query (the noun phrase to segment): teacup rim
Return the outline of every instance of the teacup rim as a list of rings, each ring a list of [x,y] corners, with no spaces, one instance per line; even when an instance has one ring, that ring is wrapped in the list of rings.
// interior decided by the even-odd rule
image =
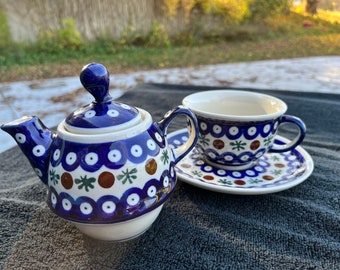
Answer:
[[[214,119],[230,121],[264,121],[268,120],[275,119],[281,116],[286,112],[288,108],[286,103],[282,100],[274,96],[257,92],[242,90],[220,89],[217,90],[206,90],[193,93],[183,98],[182,103],[185,106],[195,113],[198,116],[202,116],[207,118]],[[191,99],[194,97],[208,95],[210,96],[214,94],[225,94],[250,95],[253,97],[258,97],[270,99],[275,101],[281,104],[282,109],[276,112],[272,113],[253,115],[242,115],[224,114],[207,111],[193,107],[189,99]]]

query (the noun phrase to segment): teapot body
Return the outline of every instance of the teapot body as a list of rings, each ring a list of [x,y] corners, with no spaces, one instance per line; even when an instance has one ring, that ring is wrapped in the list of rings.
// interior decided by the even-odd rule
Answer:
[[[129,220],[151,211],[164,203],[176,185],[175,158],[173,151],[168,145],[164,135],[155,123],[149,121],[148,127],[143,131],[135,135],[124,138],[118,138],[110,142],[110,135],[90,138],[89,136],[79,143],[79,137],[68,136],[63,132],[57,132],[48,167],[48,204],[51,210],[61,217],[74,222],[96,224],[115,223]]]
[[[25,116],[0,127],[16,140],[22,151],[27,157],[38,176],[48,188],[47,204],[52,211],[60,217],[73,223],[83,232],[92,237],[103,240],[125,240],[138,236],[150,227],[159,214],[164,203],[174,189],[176,182],[175,164],[193,149],[198,139],[198,126],[196,117],[190,110],[181,105],[167,112],[159,122],[153,122],[150,114],[142,109],[113,101],[109,93],[109,74],[105,67],[97,63],[92,63],[85,66],[80,75],[80,79],[86,90],[94,96],[95,100],[71,113],[58,127],[57,132],[51,131],[35,116]],[[179,115],[185,116],[188,122],[189,136],[187,142],[177,148],[170,148],[166,139],[168,125]]]

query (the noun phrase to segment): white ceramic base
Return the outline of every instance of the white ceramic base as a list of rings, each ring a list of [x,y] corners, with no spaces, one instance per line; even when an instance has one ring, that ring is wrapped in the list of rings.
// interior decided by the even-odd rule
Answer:
[[[107,241],[124,241],[132,239],[142,234],[151,226],[158,216],[161,211],[163,204],[150,212],[138,217],[131,220],[110,224],[97,224],[73,223],[81,232],[90,237],[95,239]]]

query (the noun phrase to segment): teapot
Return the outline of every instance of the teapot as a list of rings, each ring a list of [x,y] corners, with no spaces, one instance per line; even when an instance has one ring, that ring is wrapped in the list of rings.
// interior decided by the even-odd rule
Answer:
[[[187,108],[181,105],[167,112],[160,121],[154,122],[149,112],[142,109],[114,101],[109,93],[109,73],[105,67],[98,63],[90,63],[83,68],[80,74],[80,80],[85,89],[94,97],[94,101],[74,111],[59,124],[56,131],[49,130],[37,116],[26,116],[2,125],[1,129],[7,132],[14,138],[34,169],[37,175],[47,187],[47,203],[51,211],[60,217],[71,222],[83,233],[93,238],[111,241],[122,241],[136,237],[145,232],[157,218],[165,202],[173,191],[176,184],[176,174],[175,165],[195,146],[198,136],[198,125],[194,114]],[[167,129],[172,120],[179,115],[187,117],[189,135],[187,141],[180,148],[172,149],[167,142]]]

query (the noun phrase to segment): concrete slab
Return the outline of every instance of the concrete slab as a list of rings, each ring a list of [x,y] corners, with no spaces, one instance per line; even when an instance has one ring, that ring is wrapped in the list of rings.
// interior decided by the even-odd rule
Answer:
[[[159,83],[205,85],[269,89],[308,92],[315,92],[340,94],[340,56],[330,56],[326,57],[314,57],[238,63],[203,66],[188,68],[179,68],[144,71],[125,74],[111,74],[111,95],[116,98],[134,87],[139,83]],[[92,101],[91,95],[84,91],[78,77],[68,77],[37,81],[26,81],[0,84],[0,125],[26,115],[37,115],[48,126],[55,126],[71,112],[75,109]],[[0,152],[4,151],[15,145],[14,140],[4,132],[0,132]]]

